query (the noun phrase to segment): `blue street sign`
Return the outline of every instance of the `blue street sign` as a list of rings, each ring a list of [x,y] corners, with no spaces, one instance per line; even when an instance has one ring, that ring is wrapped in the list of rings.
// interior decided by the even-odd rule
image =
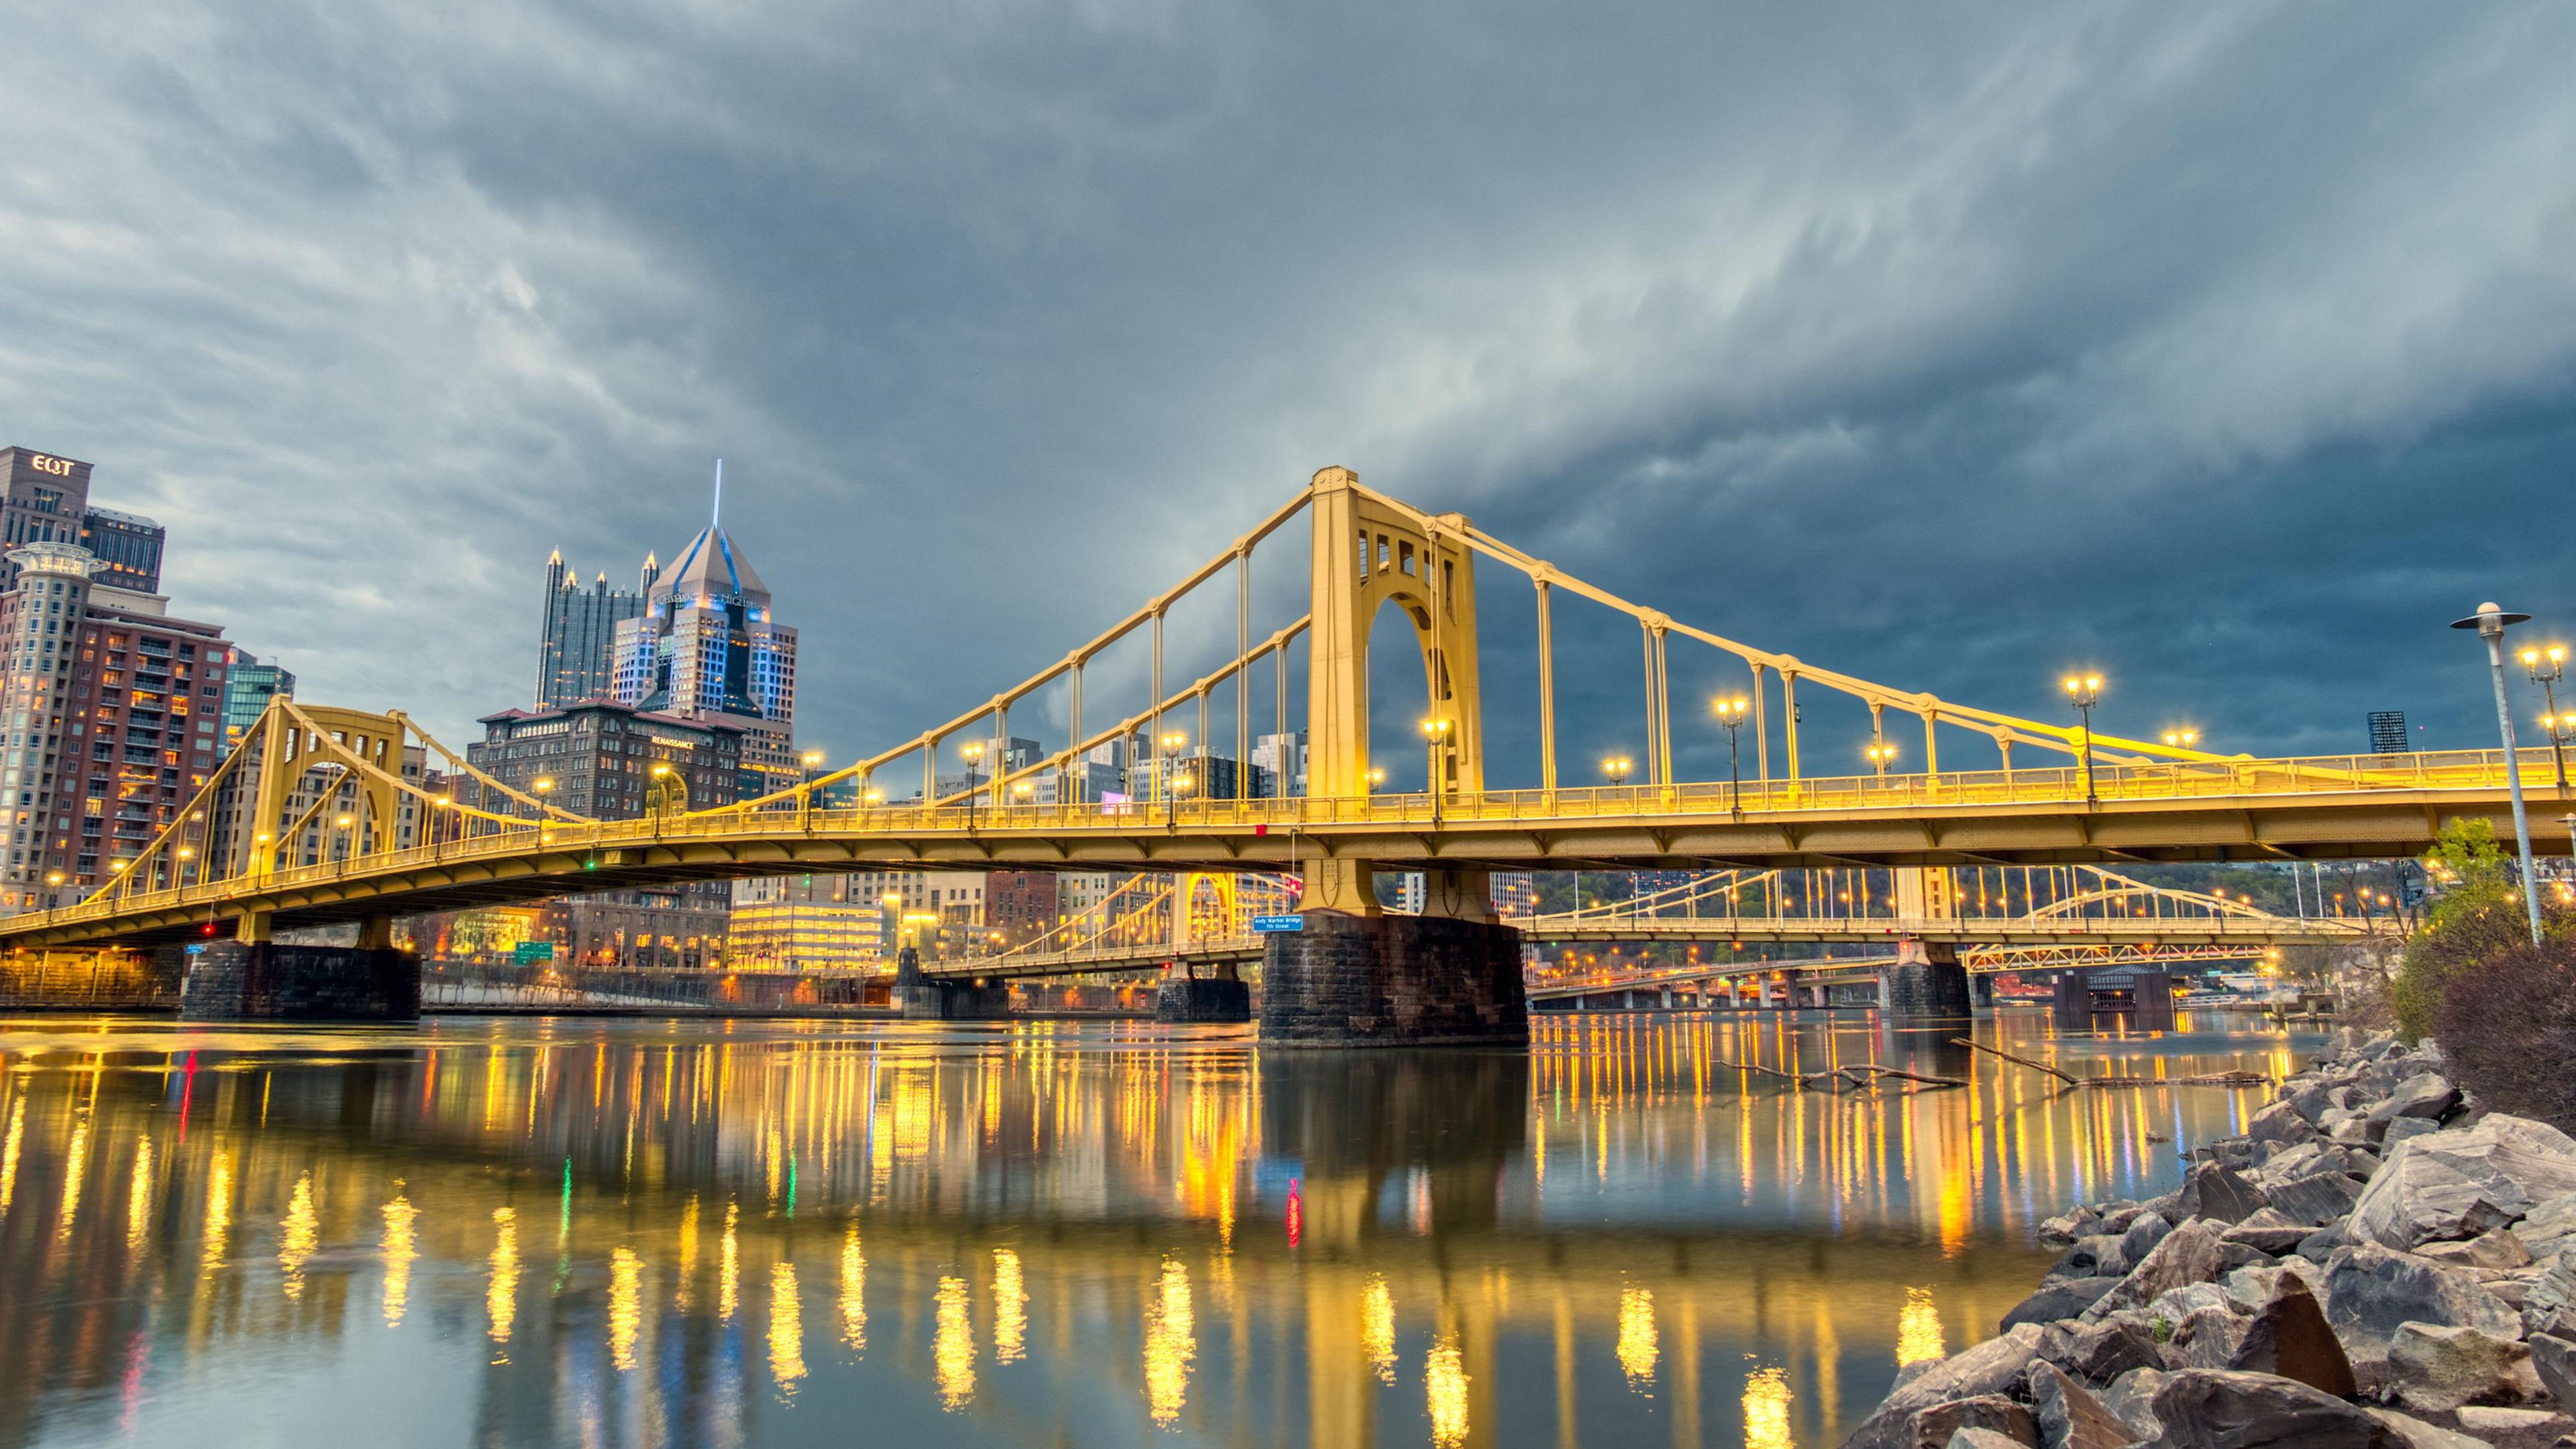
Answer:
[[[1293,933],[1302,932],[1304,924],[1302,914],[1255,916],[1252,921],[1252,930],[1257,933]]]
[[[191,956],[205,954],[206,947],[201,943],[187,945],[184,949],[184,954]]]

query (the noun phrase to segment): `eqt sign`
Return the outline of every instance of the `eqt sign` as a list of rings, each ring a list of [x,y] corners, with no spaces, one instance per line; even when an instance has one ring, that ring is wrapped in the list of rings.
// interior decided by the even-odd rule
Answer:
[[[57,476],[70,477],[78,465],[72,460],[41,454],[33,454],[30,459],[30,466],[36,471]]]

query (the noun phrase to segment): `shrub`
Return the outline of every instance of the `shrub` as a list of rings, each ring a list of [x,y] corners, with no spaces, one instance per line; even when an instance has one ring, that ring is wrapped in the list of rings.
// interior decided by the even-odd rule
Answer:
[[[2455,967],[2445,980],[2434,1025],[2453,1078],[2487,1108],[2532,1117],[2576,1133],[2576,1005],[2576,944],[2564,935],[2550,937],[2539,948],[2528,944],[2527,929],[2518,916],[2515,925],[2525,932],[2510,949]]]
[[[2512,873],[2487,821],[2454,819],[2444,830],[2426,862],[2428,873],[2446,887],[2406,945],[2402,969],[2390,984],[2389,997],[2399,1035],[2411,1043],[2434,1033],[2451,980],[2461,972],[2530,945],[2529,924]],[[2576,927],[2576,917],[2556,912],[2544,925],[2553,935]]]

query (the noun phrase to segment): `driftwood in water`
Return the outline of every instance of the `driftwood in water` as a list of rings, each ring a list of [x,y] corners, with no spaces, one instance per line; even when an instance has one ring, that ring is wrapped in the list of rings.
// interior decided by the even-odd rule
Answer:
[[[2210,1086],[2249,1087],[2270,1085],[2272,1079],[2257,1073],[2237,1071],[2172,1078],[2111,1076],[2076,1077],[2057,1068],[1965,1039],[1953,1039],[1954,1044],[1989,1053],[2008,1061],[2047,1073],[2072,1086],[2092,1088],[2144,1088],[2174,1086]]]
[[[2016,1055],[1966,1039],[1952,1039],[1952,1044],[1991,1054],[2013,1063],[2045,1072],[2071,1085],[2078,1084],[2079,1079],[2055,1067]]]
[[[1865,1088],[1874,1085],[1878,1079],[1891,1078],[1944,1088],[1969,1086],[1964,1079],[1929,1076],[1873,1065],[1852,1065],[1828,1071],[1802,1075],[1742,1062],[1722,1062],[1723,1066],[1792,1082],[1804,1090],[1825,1082],[1846,1082],[1853,1086]]]

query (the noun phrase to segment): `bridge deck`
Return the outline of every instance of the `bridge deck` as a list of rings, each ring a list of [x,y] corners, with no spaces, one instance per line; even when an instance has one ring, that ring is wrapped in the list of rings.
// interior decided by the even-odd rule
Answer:
[[[2389,857],[2420,853],[2455,816],[2509,822],[2502,753],[2482,752],[2102,767],[2097,805],[2084,801],[2081,772],[2058,768],[1747,784],[1738,797],[1725,783],[1425,796],[1188,801],[1178,805],[954,806],[770,812],[714,811],[682,817],[511,829],[459,841],[170,889],[114,888],[82,904],[0,920],[0,945],[142,944],[200,936],[211,921],[266,910],[277,927],[316,925],[681,882],[813,871],[910,869],[1291,870],[1320,856],[1358,857],[1390,869],[1448,866],[1531,869],[1702,868],[1717,866],[1992,865],[2125,861]],[[2566,849],[2569,833],[2548,785],[2531,817],[2546,849]],[[2524,751],[2527,780],[2547,780],[2546,751]]]

